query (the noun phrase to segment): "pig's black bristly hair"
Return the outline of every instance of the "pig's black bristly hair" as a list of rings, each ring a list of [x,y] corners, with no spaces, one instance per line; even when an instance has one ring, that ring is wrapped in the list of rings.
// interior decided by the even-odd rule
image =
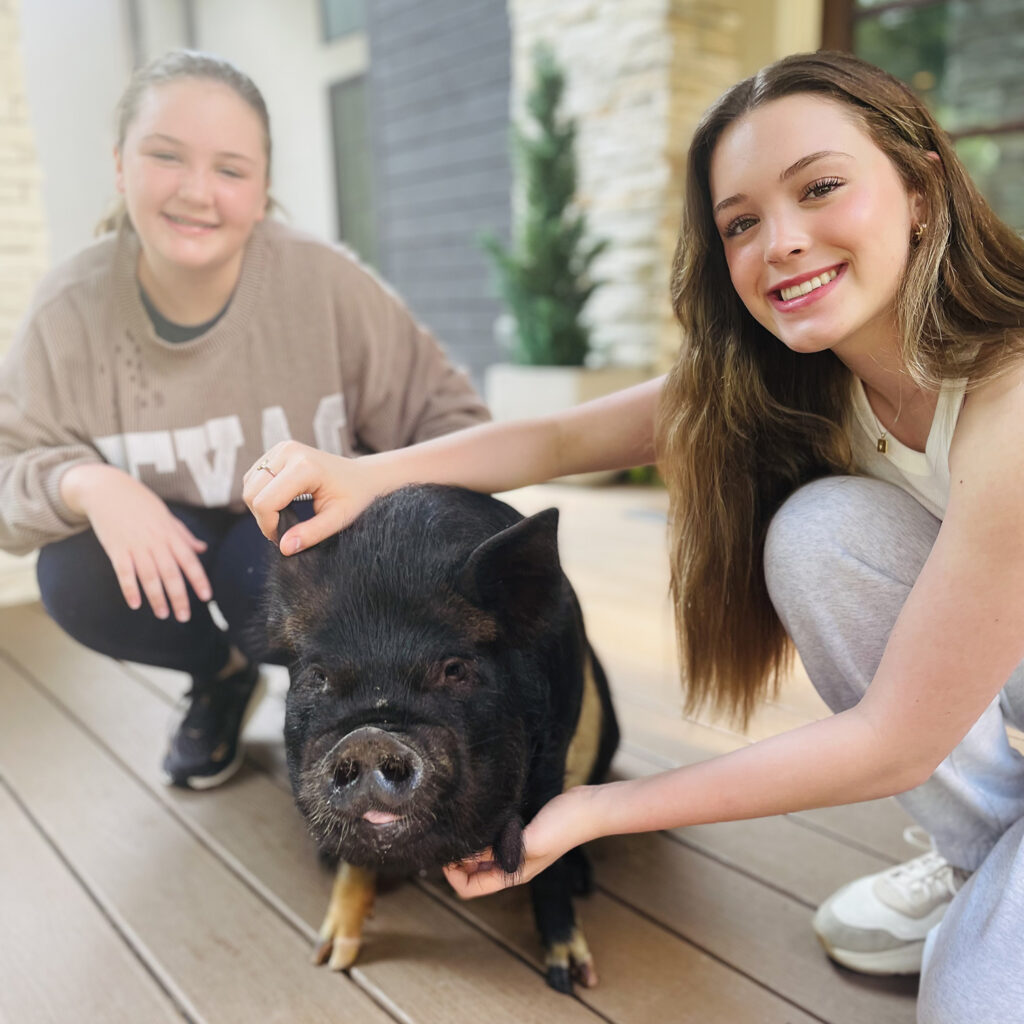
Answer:
[[[521,869],[525,853],[522,837],[523,831],[523,821],[516,815],[506,823],[493,845],[494,858],[499,867],[507,874],[517,874]]]

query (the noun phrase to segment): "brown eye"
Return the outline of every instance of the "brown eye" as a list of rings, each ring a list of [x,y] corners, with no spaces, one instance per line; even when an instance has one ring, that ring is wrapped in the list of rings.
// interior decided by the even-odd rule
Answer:
[[[468,672],[466,663],[460,659],[450,659],[444,663],[442,673],[445,682],[454,683],[463,681],[467,678]]]

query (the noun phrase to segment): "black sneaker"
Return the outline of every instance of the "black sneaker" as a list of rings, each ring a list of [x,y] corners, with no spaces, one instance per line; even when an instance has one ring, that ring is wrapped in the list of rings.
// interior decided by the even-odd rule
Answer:
[[[222,680],[200,680],[194,677],[192,687],[186,695],[192,701],[172,740],[162,766],[165,784],[200,790],[215,787],[230,778],[241,765],[244,753],[240,738],[243,725],[262,695],[258,665],[250,664]]]

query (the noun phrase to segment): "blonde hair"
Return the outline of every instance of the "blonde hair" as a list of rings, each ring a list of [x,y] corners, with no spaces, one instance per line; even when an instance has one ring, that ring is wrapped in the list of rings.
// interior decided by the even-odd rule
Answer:
[[[252,79],[230,62],[214,55],[190,50],[174,50],[154,59],[134,72],[116,107],[117,147],[122,149],[129,129],[136,117],[143,97],[149,89],[187,78],[209,80],[228,86],[257,114],[263,129],[264,148],[268,177],[271,164],[272,147],[269,114],[264,98]],[[95,234],[99,235],[116,230],[129,218],[123,198],[119,197],[96,225]],[[267,212],[277,205],[268,197]]]
[[[796,355],[752,318],[732,286],[712,212],[709,178],[710,158],[724,129],[742,115],[772,100],[803,92],[823,96],[847,107],[895,167],[907,189],[923,197],[927,229],[911,249],[895,302],[902,355],[915,382],[932,389],[945,379],[967,377],[972,387],[998,373],[1007,358],[1024,349],[1024,242],[994,214],[974,187],[942,130],[916,95],[893,76],[847,53],[820,52],[787,57],[732,88],[711,107],[698,126],[689,151],[684,209],[670,292],[684,340],[662,394],[658,431],[659,466],[670,491],[672,591],[689,710],[709,705],[745,722],[759,698],[776,687],[793,651],[767,593],[762,563],[764,539],[771,517],[786,498],[802,484],[820,476],[853,471],[848,429],[851,412],[851,373],[831,351]]]

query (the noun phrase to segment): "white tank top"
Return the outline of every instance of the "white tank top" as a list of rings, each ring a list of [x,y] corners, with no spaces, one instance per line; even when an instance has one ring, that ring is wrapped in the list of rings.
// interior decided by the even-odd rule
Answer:
[[[869,404],[862,382],[854,376],[853,383],[854,421],[852,442],[855,465],[860,473],[892,483],[902,488],[939,519],[943,518],[948,502],[950,486],[949,453],[955,428],[965,396],[966,379],[945,381],[940,392],[932,424],[923,453],[907,447],[890,434],[886,435],[887,451],[884,455],[876,450],[881,427]]]

